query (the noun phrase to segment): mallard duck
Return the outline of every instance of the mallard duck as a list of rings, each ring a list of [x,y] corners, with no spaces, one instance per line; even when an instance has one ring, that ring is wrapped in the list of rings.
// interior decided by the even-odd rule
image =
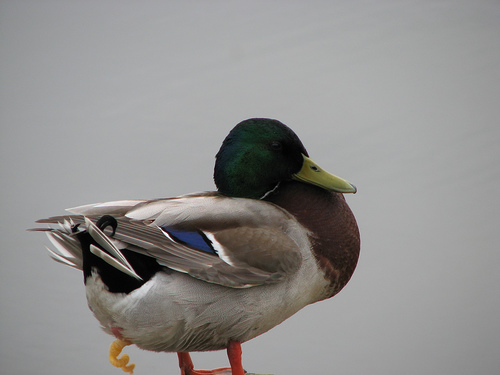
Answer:
[[[53,246],[49,254],[57,261],[83,271],[88,305],[104,330],[116,338],[110,349],[110,363],[132,374],[133,368],[126,353],[119,357],[124,346],[134,344],[143,349],[160,352],[177,352],[182,375],[245,374],[241,360],[241,344],[273,328],[307,305],[334,296],[346,285],[355,269],[359,253],[360,241],[356,221],[342,193],[356,193],[354,185],[325,171],[310,159],[302,143],[292,130],[277,120],[255,118],[243,121],[234,127],[224,141],[216,157],[214,178],[218,191],[195,193],[167,199],[117,201],[85,205],[69,209],[70,215],[49,218],[37,221],[49,226],[36,229],[45,231]],[[227,349],[230,367],[213,370],[195,370],[188,352],[218,350]]]

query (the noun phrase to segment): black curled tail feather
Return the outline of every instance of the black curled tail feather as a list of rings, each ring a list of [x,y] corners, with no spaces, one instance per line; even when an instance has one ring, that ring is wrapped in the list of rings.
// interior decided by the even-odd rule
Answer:
[[[111,236],[115,235],[118,224],[117,220],[112,216],[110,215],[103,215],[96,223],[97,227],[101,230],[102,230],[103,232],[106,227],[111,226],[112,228],[112,232]]]

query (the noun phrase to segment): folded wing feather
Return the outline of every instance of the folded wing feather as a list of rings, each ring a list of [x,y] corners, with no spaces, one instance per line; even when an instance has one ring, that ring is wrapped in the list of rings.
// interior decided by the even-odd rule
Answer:
[[[82,206],[70,209],[75,215],[40,220],[41,223],[61,223],[66,220],[86,227],[95,233],[97,227],[91,223],[97,221],[102,215],[109,214],[114,216],[118,223],[116,233],[112,238],[108,231],[97,231],[98,236],[106,232],[106,239],[100,238],[100,241],[118,251],[124,248],[153,257],[162,265],[205,281],[231,287],[246,287],[279,281],[294,273],[300,265],[301,259],[300,251],[293,239],[288,236],[286,228],[293,219],[290,215],[276,206],[265,202],[246,199],[221,197],[218,193],[203,194],[148,201],[122,201],[101,203]],[[203,231],[212,242],[218,256],[197,249],[169,238],[161,228],[163,226],[177,227],[182,230]],[[72,263],[80,266],[79,262],[74,260],[75,244],[76,239],[70,236]],[[57,240],[61,235],[57,229],[50,229],[47,234],[56,238],[56,242],[60,247],[62,242]],[[127,265],[121,253],[110,255]],[[86,223],[82,214],[91,222]],[[58,257],[66,258],[58,251]]]

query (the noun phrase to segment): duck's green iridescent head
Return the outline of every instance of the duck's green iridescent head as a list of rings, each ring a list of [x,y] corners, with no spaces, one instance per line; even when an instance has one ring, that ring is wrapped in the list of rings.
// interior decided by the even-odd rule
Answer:
[[[308,154],[302,143],[295,133],[285,125],[276,120],[260,118],[254,118],[243,121],[234,127],[224,141],[216,157],[214,179],[219,192],[227,196],[259,199],[275,188],[280,182],[293,179],[319,186],[325,189],[345,193],[356,193],[356,188],[346,181],[324,171],[308,158]]]

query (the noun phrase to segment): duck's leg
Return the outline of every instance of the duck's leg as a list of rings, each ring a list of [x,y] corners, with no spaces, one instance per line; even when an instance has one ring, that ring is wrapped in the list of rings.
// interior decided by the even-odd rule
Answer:
[[[220,368],[212,370],[194,370],[194,366],[189,353],[187,352],[178,352],[179,366],[181,371],[181,375],[231,375],[231,368]]]
[[[220,368],[212,370],[195,370],[193,363],[190,356],[188,352],[178,352],[179,366],[181,370],[181,375],[245,375],[245,372],[242,366],[241,359],[241,345],[239,342],[235,342],[231,341],[228,346],[227,351],[228,356],[231,367],[229,368]]]
[[[109,359],[111,364],[122,369],[125,372],[132,374],[135,366],[133,363],[129,364],[130,359],[128,355],[124,353],[119,359],[118,357],[121,353],[124,347],[133,344],[130,342],[125,340],[117,339],[111,345],[109,351]]]
[[[194,366],[190,356],[188,352],[177,352],[179,362],[179,366],[181,371],[181,375],[188,375],[192,374],[192,371],[194,371]]]
[[[230,341],[227,349],[227,353],[231,367],[232,375],[244,375],[245,373],[242,365],[241,356],[242,355],[241,344],[240,342]]]

